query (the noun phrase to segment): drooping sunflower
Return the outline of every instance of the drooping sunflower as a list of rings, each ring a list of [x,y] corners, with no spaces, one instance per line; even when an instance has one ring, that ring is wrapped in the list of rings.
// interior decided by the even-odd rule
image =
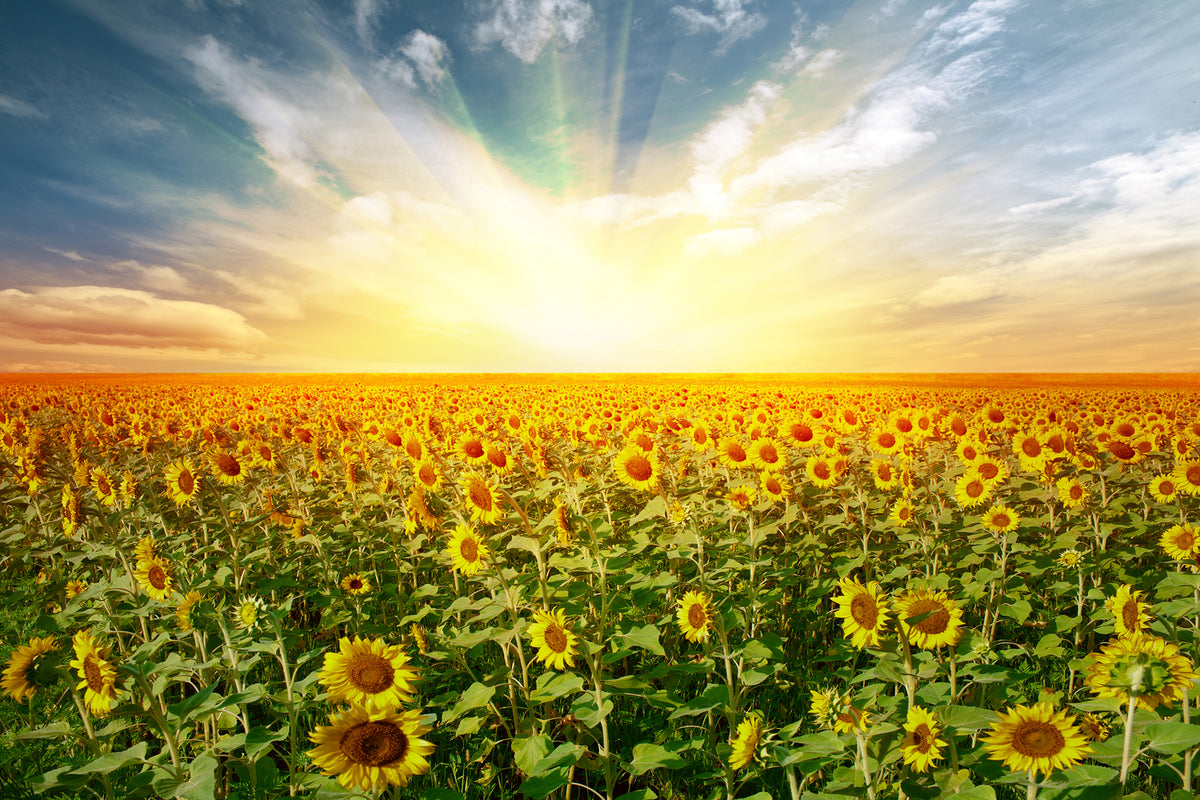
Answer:
[[[1113,615],[1115,628],[1118,635],[1123,635],[1142,632],[1148,627],[1150,619],[1149,606],[1141,600],[1143,592],[1133,589],[1129,584],[1122,584],[1118,589],[1115,595],[1106,600],[1105,606],[1109,613]]]
[[[163,603],[169,599],[173,591],[174,583],[169,562],[157,556],[152,556],[138,560],[136,565],[135,577],[139,585],[151,598]]]
[[[32,698],[45,680],[39,673],[39,668],[43,663],[47,654],[57,650],[57,642],[53,636],[40,638],[32,637],[27,645],[18,645],[14,650],[0,678],[0,689],[18,703],[27,699]]]
[[[447,545],[447,551],[451,557],[453,564],[453,568],[468,576],[472,576],[485,566],[490,555],[490,550],[481,536],[469,526],[460,524],[451,535]]]
[[[134,549],[134,560],[139,561],[149,558],[153,558],[157,553],[156,543],[152,535],[147,535],[140,538]]]
[[[962,612],[957,603],[943,590],[932,591],[922,588],[903,594],[895,600],[895,611],[901,627],[908,639],[920,649],[933,649],[947,645],[953,646],[958,642],[963,627]],[[919,616],[924,618],[910,626],[908,619]]]
[[[1200,676],[1189,658],[1181,653],[1177,645],[1156,636],[1141,633],[1111,638],[1099,651],[1088,656],[1089,663],[1086,669],[1085,683],[1100,698],[1116,698],[1126,704],[1131,695],[1135,696],[1138,707],[1152,710],[1161,704],[1172,705],[1182,699],[1185,693]]]
[[[559,608],[549,612],[538,610],[534,611],[534,621],[529,627],[527,632],[534,646],[538,648],[537,659],[550,668],[560,670],[573,667],[573,659],[577,652],[576,647],[580,638],[567,626],[565,612]]]
[[[889,491],[897,487],[900,481],[900,472],[889,460],[876,458],[871,460],[870,470],[875,486],[882,491]]]
[[[854,646],[861,649],[867,646],[878,647],[889,618],[889,610],[886,596],[881,594],[878,582],[872,581],[865,586],[856,579],[847,577],[839,580],[838,584],[841,594],[833,599],[838,606],[833,615],[843,620],[844,633],[851,641]]]
[[[74,493],[69,483],[64,483],[61,496],[62,526],[64,534],[68,537],[72,537],[75,530],[78,526],[82,519],[81,501],[79,496]]]
[[[237,484],[245,480],[247,472],[246,466],[236,455],[220,450],[211,453],[209,457],[210,468],[214,476],[222,483],[229,485]]]
[[[902,742],[903,762],[917,772],[924,772],[931,768],[936,762],[942,759],[942,749],[948,745],[940,736],[941,731],[933,714],[921,707],[914,705],[907,712],[906,721],[903,726],[906,734]]]
[[[370,592],[373,586],[369,578],[364,576],[359,572],[347,574],[340,583],[341,589],[352,596],[362,595]]]
[[[190,502],[197,494],[199,485],[194,469],[189,461],[185,458],[180,458],[168,466],[164,472],[164,477],[166,485],[166,496],[178,505],[182,506]]]
[[[489,444],[486,448],[486,461],[498,475],[505,476],[511,474],[514,470],[516,465],[512,456],[507,449],[501,445],[495,444]]]
[[[739,510],[744,511],[749,509],[756,499],[756,491],[753,486],[743,485],[731,489],[726,496],[732,506]]]
[[[1006,533],[1012,531],[1018,526],[1020,519],[1017,514],[1005,505],[998,504],[992,506],[984,513],[982,521],[984,527],[995,533]]]
[[[1175,524],[1161,535],[1160,545],[1170,558],[1182,561],[1191,561],[1200,549],[1200,537],[1197,537],[1195,528],[1189,524]]]
[[[687,640],[694,643],[707,641],[713,625],[713,613],[711,605],[711,599],[707,594],[693,590],[684,594],[680,601],[677,617],[678,625]]]
[[[417,676],[415,670],[408,666],[409,658],[400,645],[387,645],[382,639],[364,640],[356,635],[353,640],[345,636],[339,640],[339,652],[326,652],[318,681],[328,689],[330,702],[357,705],[372,705],[377,708],[395,708],[412,699],[414,694],[413,682]]]
[[[1076,723],[1076,719],[1065,710],[1055,711],[1050,703],[1043,702],[1030,706],[1018,705],[1006,712],[998,712],[998,719],[991,724],[990,734],[982,739],[985,748],[992,757],[1002,761],[1013,772],[1040,772],[1047,776],[1056,769],[1068,769],[1080,761],[1091,752],[1085,736]]]
[[[70,662],[70,666],[78,671],[78,676],[81,680],[76,689],[85,690],[84,703],[90,712],[96,716],[104,716],[109,713],[111,704],[116,698],[116,668],[109,660],[109,649],[105,647],[98,647],[89,630],[77,632],[73,638],[73,648],[75,659]]]
[[[352,706],[342,711],[333,713],[328,726],[320,726],[310,734],[310,741],[317,746],[308,752],[314,764],[330,776],[335,776],[344,788],[366,791],[385,788],[390,785],[405,786],[411,777],[427,773],[430,767],[427,757],[433,753],[436,746],[420,737],[432,729],[422,723],[420,714],[414,710],[401,711],[393,707],[373,707]]]
[[[736,735],[730,742],[732,749],[730,757],[730,768],[735,771],[743,769],[754,759],[763,735],[763,727],[761,718],[756,713],[750,713],[739,723]]]
[[[1158,475],[1151,479],[1149,486],[1149,492],[1156,502],[1161,503],[1168,503],[1173,502],[1178,499],[1179,489],[1174,477],[1171,475]]]
[[[501,512],[500,499],[495,490],[488,481],[479,474],[472,471],[464,474],[460,482],[466,504],[470,512],[472,519],[484,524],[494,524],[499,520]]]
[[[1105,742],[1109,737],[1111,730],[1109,723],[1102,718],[1093,713],[1084,713],[1077,720],[1083,734],[1088,742]]]
[[[198,606],[202,599],[202,594],[197,590],[191,590],[182,597],[176,608],[176,618],[179,629],[183,632],[191,631],[196,627]]]
[[[657,490],[660,471],[660,467],[657,455],[653,452],[647,452],[634,445],[629,445],[619,452],[614,461],[614,469],[620,482],[639,490],[646,491],[653,491]]]

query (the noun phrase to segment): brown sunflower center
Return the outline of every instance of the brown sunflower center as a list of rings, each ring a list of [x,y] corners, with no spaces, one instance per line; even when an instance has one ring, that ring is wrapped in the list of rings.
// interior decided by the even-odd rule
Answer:
[[[1119,436],[1128,437],[1132,437],[1136,431],[1133,425],[1127,422],[1123,422],[1115,426],[1115,431]]]
[[[747,460],[747,454],[743,447],[737,443],[731,443],[725,447],[725,452],[729,459],[735,462],[741,462]]]
[[[1195,486],[1200,486],[1200,464],[1189,466],[1185,473],[1185,478],[1188,484]]]
[[[231,477],[235,477],[241,474],[242,469],[240,464],[237,459],[230,455],[225,453],[219,453],[215,458],[215,464],[222,474]]]
[[[1082,487],[1078,484],[1073,484],[1069,490],[1069,495],[1073,501],[1082,499],[1084,493]]]
[[[494,466],[501,469],[505,468],[507,465],[507,454],[503,451],[496,449],[489,449],[487,453],[488,461]]]
[[[776,464],[779,460],[779,455],[775,447],[770,444],[763,444],[759,450],[759,457],[762,462],[769,464]]]
[[[563,628],[556,624],[552,623],[546,626],[544,634],[544,639],[548,648],[554,652],[560,654],[566,652],[568,645],[568,638]]]
[[[951,421],[950,429],[953,434],[957,436],[965,436],[968,429],[965,420],[960,418],[956,418]]]
[[[791,425],[790,434],[794,440],[801,443],[805,443],[811,441],[814,435],[811,427],[802,423]]]
[[[889,432],[885,432],[880,434],[877,440],[879,445],[883,448],[892,448],[896,443],[896,439],[895,435]]]
[[[1011,523],[1011,519],[1007,514],[1001,513],[995,513],[992,518],[992,525],[996,528],[1007,528]]]
[[[831,473],[829,465],[822,461],[816,463],[813,470],[813,473],[816,478],[823,481],[829,479]]]
[[[185,468],[179,473],[178,480],[178,487],[181,492],[186,495],[191,495],[195,488],[195,481],[194,477],[189,469]]]
[[[437,478],[437,474],[432,464],[423,463],[418,472],[418,476],[421,482],[427,486],[433,486]]]
[[[147,580],[154,589],[158,591],[162,591],[167,587],[168,577],[161,565],[155,563],[151,564],[147,572]]]
[[[916,630],[927,635],[937,635],[946,631],[950,621],[950,613],[944,604],[933,598],[922,598],[914,602],[909,610],[908,616],[913,617],[928,614],[924,619],[912,626]]]
[[[485,451],[482,443],[477,440],[468,440],[463,447],[463,451],[469,458],[479,458],[483,456]]]
[[[376,767],[387,765],[402,759],[408,751],[408,737],[400,727],[388,721],[370,721],[355,725],[344,733],[339,743],[340,751],[353,763]]]
[[[371,653],[363,653],[354,656],[348,666],[347,670],[351,683],[358,689],[368,694],[376,694],[384,691],[393,685],[395,672],[390,662],[377,654]]]
[[[486,512],[491,510],[493,506],[493,499],[490,491],[486,484],[478,480],[472,481],[467,493],[472,503],[477,507]]]
[[[102,670],[95,656],[89,655],[84,661],[83,665],[84,677],[87,683],[88,689],[96,693],[102,693],[105,687]]]
[[[349,581],[349,587],[350,591],[358,591],[363,589],[364,585],[362,580],[358,578],[351,578]]]
[[[889,464],[883,464],[879,466],[877,473],[880,481],[887,482],[891,480],[892,476],[892,470]]]
[[[414,438],[409,438],[406,443],[405,446],[406,451],[411,458],[418,459],[422,456],[422,446],[420,442]]]
[[[1055,756],[1065,748],[1066,744],[1063,734],[1058,728],[1047,722],[1032,720],[1026,720],[1021,722],[1012,735],[1012,748],[1024,756],[1034,758],[1049,758]]]
[[[112,493],[112,486],[107,476],[101,474],[97,476],[96,483],[96,490],[101,495],[108,495]]]
[[[896,428],[902,433],[910,433],[913,429],[913,423],[909,419],[901,418],[896,421]]]
[[[1126,628],[1131,631],[1138,629],[1138,621],[1139,617],[1137,600],[1131,599],[1123,604],[1121,611],[1122,620]]]
[[[626,461],[625,468],[627,473],[634,481],[645,481],[650,479],[653,474],[653,468],[649,459],[641,455],[634,455]]]
[[[876,602],[866,592],[859,592],[851,601],[850,610],[851,616],[858,625],[864,629],[873,630],[877,624],[879,615]]]
[[[1187,528],[1183,528],[1178,531],[1175,536],[1175,547],[1180,550],[1190,550],[1193,546],[1195,542],[1195,537],[1193,532]]]
[[[782,486],[778,480],[774,477],[770,477],[765,480],[763,484],[765,491],[772,495],[777,495],[782,494]]]
[[[1169,480],[1163,480],[1158,487],[1159,494],[1165,497],[1174,494],[1175,490],[1174,484]]]
[[[911,508],[907,506],[904,506],[899,509],[898,516],[901,521],[907,521],[911,518],[913,513]]]
[[[927,724],[921,723],[915,730],[911,732],[912,740],[912,746],[922,753],[928,753],[932,747],[933,741],[933,735]]]
[[[996,424],[1004,422],[1005,418],[1004,412],[998,409],[990,409],[987,413],[987,418],[991,423]]]
[[[990,480],[996,477],[999,473],[999,466],[992,462],[986,461],[979,465],[979,474],[986,480]]]
[[[472,536],[467,536],[462,541],[460,545],[460,552],[463,559],[469,563],[473,563],[477,560],[479,555],[478,548],[478,543]]]
[[[1120,460],[1128,460],[1134,458],[1137,452],[1129,443],[1122,441],[1114,441],[1109,443],[1108,448],[1114,457]]]
[[[965,493],[968,497],[973,499],[982,496],[984,489],[982,482],[975,480],[968,483],[965,490]]]
[[[1022,452],[1027,456],[1034,459],[1040,455],[1042,449],[1040,444],[1036,439],[1028,438],[1022,442],[1021,447]]]
[[[688,621],[690,626],[694,629],[701,629],[705,627],[708,621],[708,616],[701,603],[693,603],[688,610]]]

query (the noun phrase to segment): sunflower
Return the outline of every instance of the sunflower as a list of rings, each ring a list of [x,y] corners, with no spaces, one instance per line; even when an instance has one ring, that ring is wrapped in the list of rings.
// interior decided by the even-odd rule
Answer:
[[[1197,537],[1195,528],[1189,524],[1176,524],[1162,534],[1160,541],[1160,545],[1167,554],[1174,560],[1191,561],[1200,549],[1200,537]]]
[[[243,464],[236,455],[224,451],[218,450],[209,455],[210,468],[214,476],[221,482],[228,485],[239,483],[245,479],[247,470]]]
[[[157,553],[156,543],[152,535],[146,535],[140,539],[134,549],[134,558],[138,561],[154,557]]]
[[[730,468],[744,468],[752,465],[749,454],[744,446],[736,437],[724,437],[719,441],[717,449],[720,463]]]
[[[763,727],[761,718],[756,714],[750,713],[739,723],[736,735],[730,742],[732,749],[729,765],[732,770],[737,771],[748,765],[754,758],[763,734]]]
[[[373,586],[369,578],[365,577],[360,573],[350,573],[344,577],[340,583],[341,589],[352,596],[357,596],[370,592]]]
[[[785,425],[780,434],[794,444],[802,448],[810,447],[817,441],[818,431],[807,420],[793,420]]]
[[[828,688],[821,690],[810,690],[811,706],[810,711],[821,726],[832,728],[836,733],[846,733],[865,732],[871,723],[869,712],[857,707],[849,694],[839,694],[836,689]]]
[[[320,726],[310,734],[310,741],[317,746],[308,752],[314,764],[327,775],[335,777],[344,788],[366,791],[381,790],[390,785],[405,786],[411,777],[426,773],[431,767],[426,757],[433,753],[435,745],[419,737],[432,729],[422,723],[420,714],[414,710],[352,706],[339,713],[333,712],[328,726]]]
[[[899,486],[901,472],[888,460],[882,459],[872,459],[870,469],[875,486],[882,491],[889,491]]]
[[[176,620],[180,631],[185,632],[193,630],[197,625],[197,608],[202,599],[202,594],[197,590],[191,590],[183,596],[176,608]]]
[[[787,454],[772,438],[763,437],[753,441],[747,451],[752,464],[762,470],[779,470],[785,467],[787,463]]]
[[[896,502],[892,508],[888,518],[888,522],[893,525],[899,527],[907,527],[911,525],[913,521],[915,512],[915,508],[911,501],[905,499],[901,499]]]
[[[1055,560],[1060,566],[1068,569],[1078,567],[1083,554],[1079,551],[1074,549],[1064,549]]]
[[[109,652],[107,647],[102,648],[97,646],[88,629],[75,634],[73,641],[74,660],[70,662],[70,666],[78,670],[78,677],[82,679],[75,689],[85,691],[84,702],[89,711],[96,716],[104,716],[108,714],[112,703],[116,698],[116,668],[109,660]]]
[[[106,471],[100,468],[93,468],[91,473],[90,480],[92,487],[101,503],[107,507],[114,507],[118,498],[118,489]]]
[[[72,537],[75,530],[82,518],[80,497],[73,492],[69,483],[64,483],[61,496],[62,524],[64,534],[68,537]]]
[[[571,512],[566,503],[560,499],[556,499],[553,515],[557,536],[557,540],[560,545],[566,546],[570,544],[574,537],[574,529]]]
[[[433,461],[424,459],[417,462],[414,467],[414,475],[425,491],[436,492],[440,489],[444,482],[444,477],[441,471]]]
[[[404,450],[411,460],[416,461],[423,460],[426,456],[426,449],[422,441],[415,432],[409,432],[403,441]]]
[[[989,492],[993,490],[1007,479],[1009,475],[1009,469],[1002,460],[986,455],[981,455],[972,465],[972,469],[967,472],[972,472],[983,480]]]
[[[947,747],[947,742],[940,738],[940,731],[935,718],[930,712],[915,705],[908,710],[906,720],[903,726],[906,735],[902,741],[902,752],[904,763],[909,766],[916,772],[925,772],[942,758],[942,748]]]
[[[330,702],[357,705],[372,705],[377,708],[395,708],[412,699],[414,694],[413,681],[417,678],[415,670],[408,666],[409,658],[399,645],[386,645],[382,639],[365,640],[357,636],[352,640],[344,636],[339,641],[340,652],[326,652],[318,681],[327,688]]]
[[[18,645],[14,650],[0,679],[0,689],[18,703],[34,696],[40,687],[49,683],[48,679],[53,675],[43,675],[40,670],[47,654],[57,650],[57,644],[54,637],[31,638],[28,645]]]
[[[559,670],[573,666],[573,659],[577,652],[576,646],[580,638],[567,626],[565,614],[561,609],[548,612],[539,610],[534,612],[534,621],[529,627],[527,632],[534,646],[538,648],[537,659],[548,667]]]
[[[963,626],[961,610],[956,603],[944,590],[932,591],[925,589],[916,589],[897,598],[895,608],[901,628],[910,641],[921,649],[933,649],[946,645],[955,645],[959,640]],[[911,626],[908,620],[919,616],[923,618]]]
[[[1114,618],[1114,626],[1118,635],[1123,635],[1142,632],[1147,628],[1150,620],[1147,604],[1141,601],[1142,594],[1141,590],[1133,590],[1129,584],[1122,584],[1118,589],[1115,595],[1106,600],[1105,607]]]
[[[65,587],[65,596],[66,600],[72,599],[80,594],[88,588],[87,582],[79,579],[73,579],[68,581]]]
[[[249,596],[240,601],[234,611],[234,619],[240,628],[247,630],[253,630],[258,624],[259,618],[266,610],[266,604],[262,599],[254,596]]]
[[[1020,517],[1005,505],[999,504],[990,507],[983,516],[982,523],[984,527],[993,532],[998,534],[1010,532],[1018,526]]]
[[[752,486],[741,486],[731,489],[726,496],[729,501],[736,509],[744,511],[749,509],[756,499],[756,489]]]
[[[881,635],[887,624],[889,611],[886,597],[881,595],[878,582],[873,581],[865,586],[855,579],[846,577],[839,580],[838,586],[842,594],[833,600],[839,606],[833,615],[843,620],[844,633],[851,641],[854,646],[861,649],[868,645],[878,648]]]
[[[697,424],[692,427],[689,436],[689,441],[692,449],[702,452],[709,450],[711,446],[711,439],[705,426],[701,424]]]
[[[486,461],[494,470],[499,475],[504,476],[513,472],[515,465],[513,458],[505,447],[495,444],[488,444],[486,448]]]
[[[1049,702],[1042,702],[1031,706],[1017,705],[1007,712],[998,712],[998,719],[992,723],[990,734],[983,738],[984,747],[992,757],[1001,760],[1011,771],[1049,774],[1056,769],[1068,769],[1083,759],[1091,750],[1083,733],[1076,724],[1076,719],[1065,710],[1055,711]]]
[[[990,495],[990,489],[985,481],[973,470],[969,470],[957,480],[955,488],[955,499],[962,508],[971,508],[982,504],[988,500]]]
[[[1156,636],[1141,633],[1112,638],[1098,652],[1090,654],[1084,683],[1101,698],[1112,697],[1126,703],[1131,695],[1136,696],[1138,707],[1151,710],[1162,704],[1171,705],[1180,700],[1200,676],[1189,658],[1181,653],[1177,645]]]
[[[490,555],[490,551],[482,537],[468,526],[460,524],[456,528],[449,540],[447,547],[448,552],[452,558],[453,568],[468,576],[472,576],[485,566]]]
[[[660,470],[659,462],[656,454],[652,452],[647,453],[635,445],[629,445],[619,452],[614,461],[614,466],[618,479],[623,483],[635,489],[646,491],[653,491],[657,489]]]
[[[791,485],[784,479],[780,477],[774,472],[764,472],[761,477],[760,486],[764,499],[768,498],[775,502],[781,501],[788,496],[791,491]]]
[[[166,495],[180,507],[188,503],[197,495],[199,486],[194,469],[189,461],[181,457],[168,466],[164,472],[164,477],[166,484]]]
[[[499,520],[501,512],[499,500],[495,490],[482,476],[475,472],[467,472],[462,477],[460,482],[464,495],[466,503],[471,513],[471,518],[485,524],[494,524]]]
[[[679,628],[687,640],[694,643],[707,641],[712,627],[713,613],[711,605],[711,599],[707,594],[693,590],[684,594],[680,601],[677,617]]]
[[[1088,497],[1088,492],[1081,482],[1076,478],[1065,477],[1058,480],[1057,484],[1058,498],[1065,508],[1077,508],[1083,505]]]
[[[1085,713],[1078,718],[1078,723],[1085,738],[1090,742],[1103,742],[1107,740],[1111,731],[1109,723],[1102,718],[1092,713]]]
[[[874,428],[870,436],[869,445],[872,450],[883,455],[890,455],[902,449],[905,442],[904,437],[900,436],[894,429],[888,426]]]
[[[426,629],[422,626],[413,622],[410,626],[410,635],[413,643],[417,649],[418,653],[422,655],[427,655],[429,646]]]
[[[165,602],[173,592],[173,582],[170,563],[156,555],[137,561],[134,575],[139,585],[152,598],[160,602]]]
[[[835,485],[838,479],[838,474],[833,461],[825,456],[811,456],[807,459],[805,469],[809,480],[816,486],[820,488],[829,488]]]
[[[460,437],[455,444],[455,451],[463,462],[472,466],[484,464],[487,460],[486,445],[481,437],[473,433],[467,433]]]
[[[1024,433],[1015,437],[1013,441],[1013,450],[1017,453],[1023,470],[1027,472],[1039,473],[1051,454],[1049,450],[1043,444],[1039,437],[1031,433]]]
[[[1160,475],[1152,478],[1148,487],[1151,495],[1158,503],[1168,503],[1178,499],[1179,488],[1173,475]]]

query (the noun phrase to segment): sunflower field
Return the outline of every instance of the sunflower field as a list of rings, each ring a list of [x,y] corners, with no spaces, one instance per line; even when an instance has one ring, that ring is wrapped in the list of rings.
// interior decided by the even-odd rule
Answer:
[[[0,797],[240,799],[386,797],[644,800],[698,798],[1192,798],[1200,762],[1200,720],[1193,723],[1200,601],[1200,393],[1166,386],[890,383],[591,377],[148,376],[8,379],[0,383],[0,549],[4,610],[0,623]]]

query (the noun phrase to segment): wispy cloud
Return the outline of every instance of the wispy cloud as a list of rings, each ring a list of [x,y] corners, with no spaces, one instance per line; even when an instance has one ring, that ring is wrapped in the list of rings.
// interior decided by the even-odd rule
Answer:
[[[767,27],[767,19],[763,14],[746,10],[754,0],[711,0],[705,4],[711,6],[711,13],[705,13],[695,6],[674,5],[671,10],[682,22],[688,34],[713,33],[721,34],[715,53],[723,55],[735,42],[750,38]]]
[[[411,88],[416,88],[418,79],[429,88],[433,88],[441,84],[447,76],[446,65],[450,58],[450,51],[445,42],[437,37],[418,29],[409,33],[396,47],[392,54],[377,61],[374,66],[377,71],[391,79],[396,80]]]
[[[592,7],[583,0],[490,0],[486,19],[475,26],[474,37],[477,45],[485,48],[497,43],[525,63],[535,63],[548,41],[556,38],[570,45],[576,44],[583,38],[593,17]]]
[[[0,112],[18,117],[26,117],[43,118],[47,115],[31,104],[22,100],[6,95],[0,93]]]
[[[360,39],[368,46],[372,46],[377,27],[388,4],[388,0],[354,0],[353,8],[354,14],[354,28]]]

